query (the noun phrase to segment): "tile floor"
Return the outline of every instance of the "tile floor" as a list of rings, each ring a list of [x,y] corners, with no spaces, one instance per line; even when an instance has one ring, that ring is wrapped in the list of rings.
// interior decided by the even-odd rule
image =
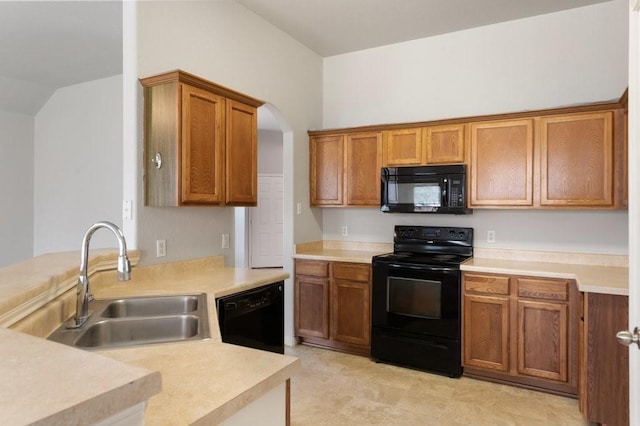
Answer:
[[[303,370],[291,379],[291,415],[292,425],[470,425],[478,426],[485,425],[584,425],[578,406],[577,400],[468,378],[452,379],[446,377],[374,362],[367,358],[299,345],[292,348],[286,348],[286,354],[301,358]]]

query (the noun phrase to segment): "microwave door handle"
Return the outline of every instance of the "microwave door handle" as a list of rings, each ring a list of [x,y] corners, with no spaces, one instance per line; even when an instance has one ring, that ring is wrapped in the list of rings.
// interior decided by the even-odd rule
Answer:
[[[442,207],[448,207],[447,199],[448,187],[448,180],[445,178],[443,181],[441,198],[442,196],[441,203]]]

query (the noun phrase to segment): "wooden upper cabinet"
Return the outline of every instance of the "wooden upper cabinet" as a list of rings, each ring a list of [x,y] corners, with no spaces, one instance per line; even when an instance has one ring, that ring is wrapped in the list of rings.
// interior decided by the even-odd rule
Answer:
[[[312,168],[311,180],[321,177],[325,180],[311,196],[313,206],[377,206],[379,197],[379,173],[379,168],[447,164],[467,164],[467,198],[469,208],[538,209],[602,209],[623,208],[627,207],[627,115],[622,103],[617,102],[477,117],[401,124],[375,125],[336,130],[308,132],[312,138],[340,139],[346,152],[343,159],[319,166],[317,174]],[[344,178],[340,182],[340,169]]]
[[[328,135],[328,136],[312,137],[310,140],[310,191],[311,205],[317,206],[334,205],[343,205],[344,135]]]
[[[612,206],[614,202],[613,191],[613,111],[545,117],[540,119],[541,181],[540,196],[540,205],[545,206]]]
[[[364,134],[355,134],[347,135],[346,140],[346,166],[345,170],[346,182],[346,201],[347,205],[359,206],[373,206],[378,207],[380,204],[380,177],[381,161],[380,157],[381,139],[381,133],[368,133]]]
[[[228,100],[226,106],[226,182],[227,188],[225,196],[225,204],[230,205],[257,206],[257,108],[232,100]]]
[[[257,202],[257,118],[256,109],[263,102],[182,71],[173,71],[139,80],[144,88],[145,145],[144,154],[145,205],[154,206],[209,205],[255,206]]]
[[[534,153],[533,120],[525,119],[475,123],[471,123],[471,152],[470,207],[487,206],[533,206],[533,167]]]
[[[428,127],[423,131],[424,138],[423,149],[423,164],[436,164],[461,163],[465,162],[465,124],[458,125],[448,125]]]
[[[183,203],[199,203],[218,204],[223,201],[223,182],[222,178],[224,137],[222,127],[225,102],[224,98],[206,91],[180,83],[182,98],[182,127],[181,177],[179,181]]]
[[[382,141],[380,132],[340,135],[311,136],[310,141],[310,201],[312,206],[366,206],[379,207],[380,201],[380,179],[381,157],[380,153]]]
[[[383,131],[383,166],[402,166],[419,165],[423,163],[422,144],[422,136],[423,128],[412,128],[410,129],[405,129],[389,130]]]

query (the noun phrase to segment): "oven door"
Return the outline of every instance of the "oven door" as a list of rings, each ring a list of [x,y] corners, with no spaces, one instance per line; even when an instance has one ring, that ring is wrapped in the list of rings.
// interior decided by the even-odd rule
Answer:
[[[372,326],[389,330],[455,339],[460,339],[461,298],[460,283],[460,272],[458,268],[379,262],[373,262],[372,302]]]

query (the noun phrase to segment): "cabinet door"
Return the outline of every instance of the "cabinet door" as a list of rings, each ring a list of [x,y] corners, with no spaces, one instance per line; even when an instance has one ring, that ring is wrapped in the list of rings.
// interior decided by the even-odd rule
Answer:
[[[612,111],[598,113],[548,117],[540,119],[541,180],[540,201],[542,206],[613,206],[613,156]]]
[[[464,299],[464,366],[476,367],[505,372],[509,371],[509,298],[465,294]]]
[[[371,322],[370,311],[371,285],[370,277],[371,273],[370,265],[357,263],[335,262],[332,267],[331,298],[331,338],[338,342],[370,347],[370,326]]]
[[[240,206],[257,206],[257,114],[255,108],[233,100],[226,100],[226,129],[225,156],[226,160],[225,175],[226,180],[225,203],[229,205]]]
[[[517,335],[518,347],[518,374],[565,382],[568,382],[568,306],[565,304],[545,302],[518,300],[518,331]]]
[[[339,279],[334,279],[332,283],[331,292],[331,338],[339,342],[369,346],[370,344],[370,283]]]
[[[310,202],[312,206],[339,205],[343,205],[344,143],[344,135],[330,135],[328,136],[312,137],[310,140]]]
[[[295,282],[295,308],[296,334],[299,336],[329,338],[329,280],[326,278],[296,275]]]
[[[471,124],[471,156],[470,203],[472,207],[493,206],[533,206],[533,120],[509,120],[503,121]]]
[[[383,132],[383,166],[399,166],[420,165],[423,159],[422,148],[422,128],[407,129],[389,130]]]
[[[464,163],[465,159],[464,123],[459,125],[451,125],[428,127],[424,133],[424,164],[430,164]]]
[[[346,165],[345,169],[346,189],[346,197],[347,205],[362,206],[372,206],[379,207],[380,203],[380,174],[381,162],[380,157],[381,151],[381,133],[368,133],[366,134],[354,134],[346,136]]]
[[[181,84],[182,96],[182,115],[181,172],[181,203],[193,203],[222,204],[224,200],[223,191],[223,148],[224,144],[223,127],[225,101],[223,97],[211,93],[185,84]]]

